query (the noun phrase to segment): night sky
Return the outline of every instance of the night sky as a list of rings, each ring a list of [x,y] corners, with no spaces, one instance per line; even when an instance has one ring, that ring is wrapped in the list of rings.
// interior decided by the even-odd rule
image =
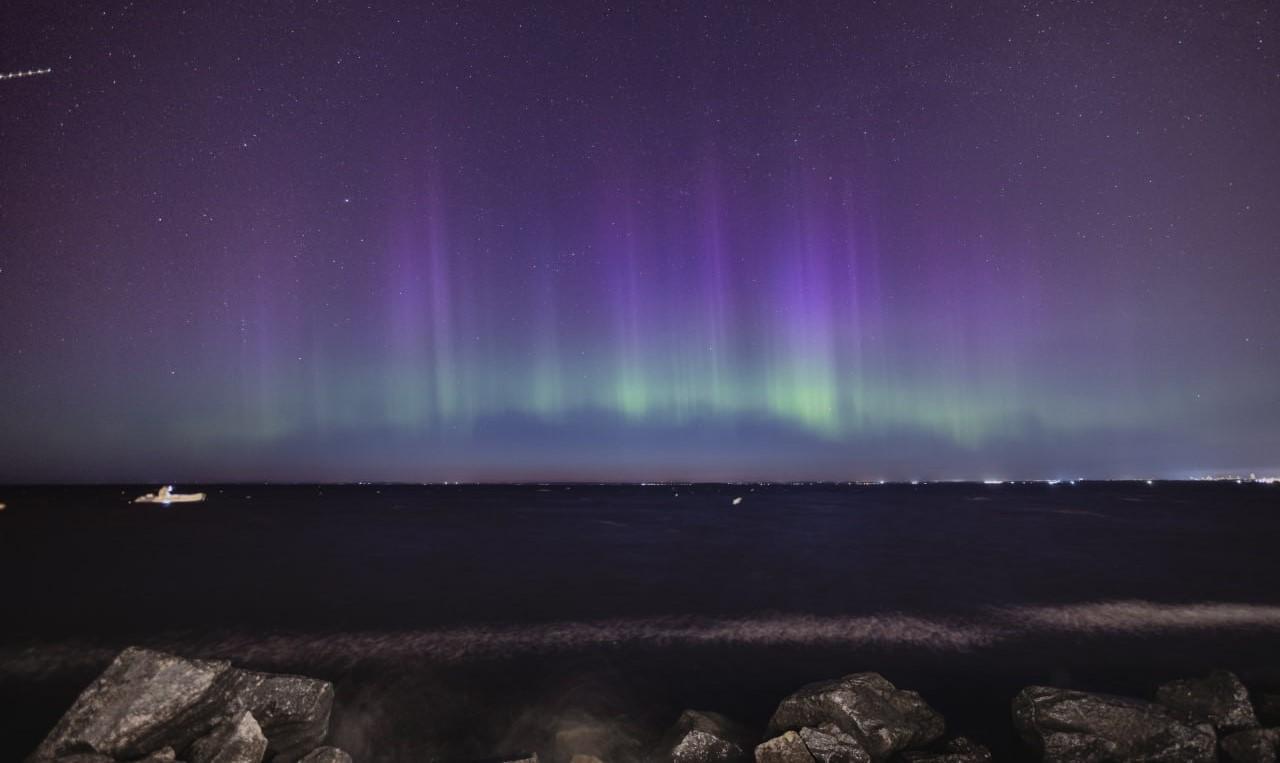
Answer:
[[[0,481],[862,479],[1174,476],[1221,470],[1280,471],[1280,14],[1273,2],[536,3],[219,3],[5,3],[0,6],[0,74],[50,67],[49,73],[0,80]]]

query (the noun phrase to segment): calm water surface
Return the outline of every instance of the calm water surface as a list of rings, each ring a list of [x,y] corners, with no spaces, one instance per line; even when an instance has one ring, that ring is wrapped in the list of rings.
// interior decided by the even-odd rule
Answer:
[[[1007,722],[1009,700],[1020,685],[1037,682],[1144,694],[1158,681],[1221,665],[1260,687],[1280,686],[1280,485],[1066,483],[1058,485],[784,486],[180,486],[211,492],[207,503],[157,508],[127,501],[155,487],[0,488],[0,579],[7,622],[0,635],[0,759],[18,759],[30,750],[87,681],[125,644],[141,643],[264,669],[304,672],[336,681],[335,740],[365,760],[457,759],[530,748],[554,757],[556,732],[596,728],[616,751],[645,749],[683,707],[719,710],[761,727],[779,698],[802,683],[857,670],[878,670],[901,686],[918,689],[946,715],[953,731],[978,737],[1007,757],[1018,756]]]

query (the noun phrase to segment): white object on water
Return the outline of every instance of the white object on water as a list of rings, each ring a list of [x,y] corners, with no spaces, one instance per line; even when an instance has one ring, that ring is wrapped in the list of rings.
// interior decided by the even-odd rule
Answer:
[[[743,500],[743,498],[739,496],[732,499],[732,505],[736,506],[741,504]]]
[[[173,503],[202,502],[206,499],[206,494],[202,492],[189,494],[173,493],[171,484],[160,488],[157,493],[148,493],[134,499],[133,503],[150,503],[167,505]]]

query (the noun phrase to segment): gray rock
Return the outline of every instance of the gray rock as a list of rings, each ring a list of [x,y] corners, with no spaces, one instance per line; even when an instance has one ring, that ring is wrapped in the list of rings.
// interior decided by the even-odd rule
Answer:
[[[1194,727],[1179,722],[1162,706],[1133,699],[1032,685],[1022,690],[1013,701],[1013,720],[1020,736],[1046,760],[1065,763],[1139,760],[1154,763],[1161,761],[1172,763],[1209,763],[1215,760],[1216,737],[1210,725]]]
[[[120,653],[100,676],[83,691],[29,759],[35,761],[50,760],[69,753],[93,752],[119,759],[138,758],[166,746],[181,749],[206,732],[217,722],[230,672],[229,662],[221,661],[190,660],[132,646]]]
[[[991,763],[992,756],[988,748],[964,737],[960,737],[947,742],[938,749],[931,751],[908,751],[901,754],[899,758],[902,763]]]
[[[56,763],[116,763],[114,758],[96,753],[74,753],[56,759]]]
[[[872,757],[857,740],[834,724],[830,723],[816,729],[810,727],[800,728],[799,735],[809,753],[817,763],[871,763]]]
[[[861,673],[807,685],[784,699],[775,712],[768,726],[770,735],[806,727],[815,728],[831,722],[851,736],[877,761],[885,760],[898,751],[927,746],[941,737],[945,729],[944,719],[915,692],[901,690],[877,673]]]
[[[176,754],[172,747],[164,747],[133,763],[175,763],[176,759]]]
[[[1214,671],[1204,678],[1179,680],[1160,685],[1156,693],[1156,701],[1168,708],[1177,719],[1189,724],[1208,723],[1220,732],[1258,727],[1258,722],[1246,688],[1233,673],[1225,671]]]
[[[1228,735],[1219,742],[1223,760],[1229,763],[1275,763],[1277,759],[1277,747],[1280,743],[1280,732],[1274,729],[1264,729],[1257,728],[1238,731]]]
[[[226,712],[231,715],[245,710],[253,714],[268,741],[268,750],[274,763],[292,763],[320,745],[327,735],[334,696],[333,686],[329,682],[300,676],[233,670],[227,694]]]
[[[300,759],[300,763],[352,763],[352,759],[350,755],[340,749],[333,747],[321,747],[312,751]]]
[[[209,734],[193,743],[187,755],[191,763],[261,763],[267,750],[267,740],[252,713],[244,711],[216,727]]]
[[[756,763],[814,763],[814,759],[798,733],[794,731],[788,731],[762,743],[755,748],[754,755]]]
[[[746,734],[724,716],[717,713],[692,710],[685,710],[665,738],[663,745],[663,758],[678,763],[728,763],[747,760],[749,746],[746,740]]]

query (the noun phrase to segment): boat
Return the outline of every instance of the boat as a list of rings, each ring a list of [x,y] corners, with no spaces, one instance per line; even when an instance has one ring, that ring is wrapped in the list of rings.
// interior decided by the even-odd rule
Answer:
[[[157,493],[148,493],[134,499],[133,503],[147,503],[167,505],[173,503],[203,502],[206,498],[206,493],[174,493],[171,485],[167,485],[160,488]]]

